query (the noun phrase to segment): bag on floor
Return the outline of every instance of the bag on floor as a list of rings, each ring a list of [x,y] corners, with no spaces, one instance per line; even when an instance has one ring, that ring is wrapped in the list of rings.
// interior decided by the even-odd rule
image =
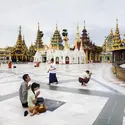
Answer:
[[[46,106],[44,104],[42,104],[40,105],[35,109],[40,113],[42,113],[46,112]]]

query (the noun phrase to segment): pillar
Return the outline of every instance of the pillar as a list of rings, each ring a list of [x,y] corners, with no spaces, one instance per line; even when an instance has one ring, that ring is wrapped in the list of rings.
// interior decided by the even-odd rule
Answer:
[[[89,57],[90,55],[89,59],[91,63],[92,58],[92,54],[91,51]]]
[[[86,63],[88,63],[88,50],[86,50]]]

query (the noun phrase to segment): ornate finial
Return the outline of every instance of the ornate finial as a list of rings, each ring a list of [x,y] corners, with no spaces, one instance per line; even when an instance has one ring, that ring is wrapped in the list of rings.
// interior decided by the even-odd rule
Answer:
[[[116,23],[118,23],[118,17],[116,20]]]
[[[79,24],[77,22],[77,33],[79,33]]]
[[[113,30],[111,28],[110,35],[111,37],[113,34]]]
[[[86,29],[85,22],[84,20],[84,29]]]
[[[21,34],[21,24],[19,27],[19,34]]]
[[[56,30],[58,30],[58,26],[56,22]]]
[[[40,30],[39,21],[38,23],[38,30]]]
[[[118,19],[116,19],[116,28],[118,28]]]

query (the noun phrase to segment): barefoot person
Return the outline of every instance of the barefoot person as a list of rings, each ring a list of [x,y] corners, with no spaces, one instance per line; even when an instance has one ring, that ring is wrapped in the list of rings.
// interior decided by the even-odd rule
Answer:
[[[19,95],[21,103],[24,108],[27,108],[28,106],[27,100],[28,90],[30,87],[29,82],[31,79],[29,75],[28,74],[24,74],[22,78],[23,78],[24,82],[23,81],[19,89]]]
[[[86,87],[86,85],[89,81],[91,77],[91,73],[92,74],[89,70],[87,70],[81,75],[83,76],[80,76],[78,80],[81,84],[81,85],[85,85]]]
[[[32,116],[36,114],[40,115],[39,114],[39,111],[40,105],[35,105],[37,104],[37,100],[40,93],[40,91],[36,93],[38,94],[35,95],[35,92],[39,89],[40,85],[34,82],[31,86],[31,88],[28,92],[28,106],[29,112],[32,114],[29,116]],[[43,106],[44,110],[46,110],[45,107],[44,108]]]
[[[56,75],[56,66],[54,62],[54,59],[52,57],[50,67],[48,71],[49,73],[49,84],[48,85],[50,85],[52,83],[56,82],[57,85],[58,83],[58,81]]]

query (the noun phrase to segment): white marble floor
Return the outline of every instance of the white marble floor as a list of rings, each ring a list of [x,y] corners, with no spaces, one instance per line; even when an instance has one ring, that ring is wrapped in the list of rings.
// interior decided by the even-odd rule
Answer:
[[[36,67],[31,63],[27,64],[16,64],[17,68],[15,69],[8,69],[7,65],[6,64],[2,64],[0,68],[0,98],[7,95],[7,94],[11,94],[15,92],[18,92],[19,87],[22,81],[22,76],[24,73],[28,73],[31,77],[32,81],[37,81],[41,83],[43,87],[43,88],[40,89],[42,97],[55,100],[65,101],[66,103],[57,109],[52,112],[48,111],[45,113],[38,116],[30,117],[29,115],[26,117],[23,116],[24,110],[21,106],[19,100],[18,96],[11,97],[7,99],[0,101],[0,125],[24,125],[28,124],[33,125],[35,124],[40,125],[70,125],[68,124],[75,125],[92,125],[107,102],[109,98],[104,96],[104,97],[98,95],[102,92],[105,93],[113,94],[115,92],[111,90],[116,90],[121,93],[125,95],[125,87],[120,85],[125,83],[123,82],[118,79],[112,74],[111,69],[111,64],[82,64],[76,65],[78,64],[70,65],[57,65],[57,75],[59,82],[59,84],[54,84],[51,86],[55,86],[60,87],[60,89],[64,88],[66,89],[67,87],[67,91],[55,90],[50,90],[48,85],[47,87],[48,79],[48,75],[47,70],[49,66],[48,64],[41,64],[40,67]],[[87,69],[88,69],[93,72],[92,77],[92,79],[91,79],[86,87],[81,86],[79,82],[78,83],[78,78],[81,73]],[[92,95],[94,94],[88,93],[86,94],[68,91],[68,89],[82,90],[86,90],[93,91],[98,94],[96,95]],[[123,124],[125,125],[124,121]]]

